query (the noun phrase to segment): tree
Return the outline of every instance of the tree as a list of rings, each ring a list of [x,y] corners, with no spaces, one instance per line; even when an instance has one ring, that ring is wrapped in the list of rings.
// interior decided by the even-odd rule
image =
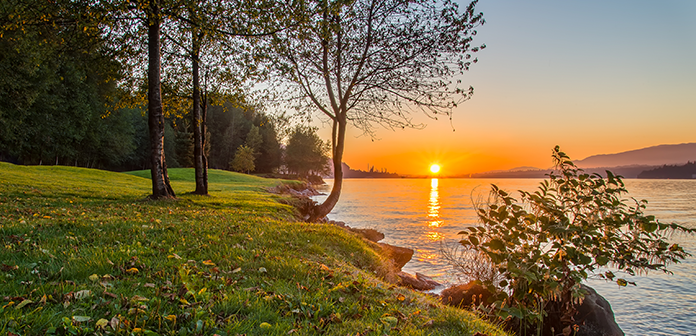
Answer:
[[[259,127],[255,125],[252,125],[249,132],[247,134],[245,142],[245,145],[252,149],[256,156],[260,155],[260,150],[263,143],[263,139],[259,131]]]
[[[503,279],[499,282],[483,281],[500,299],[497,306],[502,317],[514,316],[522,320],[520,328],[547,334],[555,328],[555,334],[569,335],[575,323],[573,318],[577,312],[578,299],[584,296],[580,285],[590,274],[597,273],[602,278],[616,282],[619,286],[636,285],[616,275],[610,267],[629,275],[658,271],[669,273],[667,265],[678,262],[688,256],[680,245],[668,243],[667,238],[672,232],[696,232],[679,225],[661,223],[653,216],[643,214],[648,201],[635,201],[634,205],[626,204],[622,198],[627,192],[621,178],[608,171],[606,180],[598,174],[587,174],[573,164],[565,153],[556,147],[553,152],[555,171],[549,175],[549,179],[542,182],[536,192],[520,191],[520,202],[494,185],[492,189],[493,202],[477,210],[482,225],[461,232],[461,244],[487,258]]]
[[[377,124],[387,128],[420,127],[409,118],[412,111],[420,111],[435,119],[438,115],[451,116],[452,108],[470,97],[474,88],[460,89],[458,80],[452,83],[454,76],[461,74],[477,61],[471,54],[484,47],[471,46],[476,26],[483,24],[482,14],[475,14],[475,0],[461,14],[456,4],[450,1],[357,0],[348,2],[323,0],[308,3],[307,16],[300,19],[297,29],[280,32],[273,36],[270,58],[277,73],[287,80],[289,92],[299,107],[317,109],[332,125],[331,149],[334,171],[334,185],[326,201],[314,208],[308,220],[316,221],[327,215],[339,200],[343,180],[342,163],[348,122],[371,136]]]
[[[254,159],[255,159],[253,149],[245,145],[241,145],[237,150],[234,158],[230,165],[233,170],[240,172],[244,172],[248,174],[251,171],[255,170]]]
[[[285,152],[285,162],[289,171],[297,174],[301,177],[308,178],[311,173],[321,173],[325,172],[328,164],[327,148],[322,140],[318,136],[315,129],[307,127],[297,126],[291,134]]]

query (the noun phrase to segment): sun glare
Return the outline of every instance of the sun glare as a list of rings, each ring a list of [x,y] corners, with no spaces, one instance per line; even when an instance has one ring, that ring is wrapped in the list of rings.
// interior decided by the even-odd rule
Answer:
[[[430,171],[433,173],[437,173],[439,172],[441,167],[439,165],[435,164],[433,164],[432,166],[431,164]]]

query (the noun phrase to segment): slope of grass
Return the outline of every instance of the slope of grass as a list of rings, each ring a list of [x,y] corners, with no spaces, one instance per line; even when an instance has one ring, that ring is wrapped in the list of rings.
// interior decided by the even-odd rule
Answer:
[[[116,173],[71,167],[23,167],[0,162],[0,335],[73,335],[92,334],[115,335],[278,335],[347,334],[376,335],[393,334],[416,335],[470,335],[478,331],[491,335],[504,334],[467,312],[441,306],[427,296],[390,285],[379,279],[387,273],[387,264],[366,242],[334,226],[293,222],[293,208],[278,202],[280,197],[263,191],[281,181],[221,171],[210,171],[211,196],[196,196],[185,193],[194,189],[192,169],[171,169],[170,175],[178,200],[146,201],[150,189],[149,172]]]

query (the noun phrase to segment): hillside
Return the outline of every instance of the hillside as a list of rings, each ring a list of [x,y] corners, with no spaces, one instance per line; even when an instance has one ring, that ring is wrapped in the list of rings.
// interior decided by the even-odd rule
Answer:
[[[0,251],[0,312],[2,316],[0,334],[33,335],[53,334],[64,335],[111,334],[128,335],[342,335],[346,334],[469,335],[479,332],[491,335],[505,335],[470,312],[442,306],[431,297],[387,283],[392,268],[371,243],[336,226],[296,222],[289,198],[264,191],[282,181],[222,171],[210,170],[210,196],[198,196],[185,193],[194,189],[192,169],[170,169],[172,185],[178,196],[178,200],[146,201],[151,187],[147,172],[117,173],[75,167],[17,166],[0,162],[0,225],[2,244]]]
[[[583,168],[606,167],[635,166],[659,166],[667,164],[684,164],[687,162],[696,160],[696,143],[684,143],[686,144],[665,145],[661,145],[640,149],[613,154],[608,154],[594,155],[581,160],[574,161],[577,166]]]

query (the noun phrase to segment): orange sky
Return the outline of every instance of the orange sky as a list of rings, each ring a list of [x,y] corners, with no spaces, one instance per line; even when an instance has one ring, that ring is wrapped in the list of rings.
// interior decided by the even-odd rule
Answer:
[[[353,168],[366,170],[368,164],[402,174],[427,175],[431,163],[438,162],[442,167],[441,175],[456,175],[523,166],[550,167],[550,151],[557,144],[574,159],[582,159],[590,155],[614,153],[662,144],[696,142],[696,19],[696,1],[651,2],[645,1],[618,1],[608,4],[598,1],[573,2],[541,1],[524,2],[505,0],[480,2],[478,9],[484,12],[487,23],[479,29],[478,41],[488,47],[478,55],[479,61],[461,80],[475,87],[475,93],[472,100],[461,105],[455,112],[452,127],[447,120],[434,121],[420,115],[414,118],[429,125],[423,130],[377,130],[374,141],[352,128],[348,134],[344,161]],[[323,138],[329,139],[329,131],[325,126],[320,132]],[[587,24],[587,17],[592,17],[592,25]]]

